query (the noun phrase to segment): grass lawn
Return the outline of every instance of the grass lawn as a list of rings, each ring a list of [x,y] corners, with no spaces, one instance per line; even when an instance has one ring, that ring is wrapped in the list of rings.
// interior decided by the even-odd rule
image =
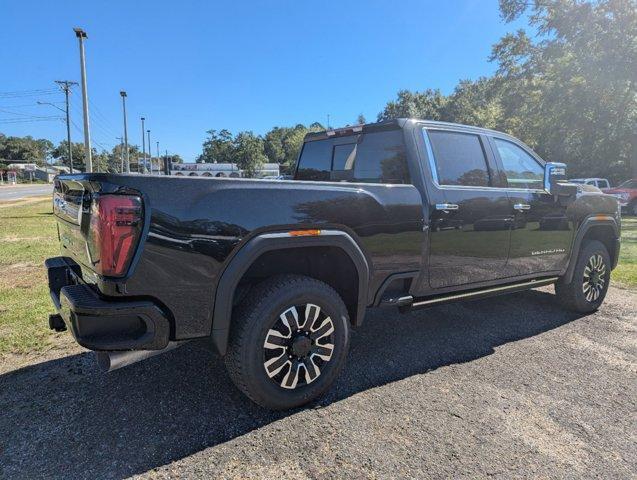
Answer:
[[[19,354],[42,351],[53,348],[59,348],[72,342],[68,332],[57,334],[48,329],[48,315],[52,310],[43,263],[46,258],[57,255],[59,250],[55,222],[51,212],[51,200],[47,199],[30,199],[9,203],[0,203],[0,334],[0,356],[4,354]],[[637,288],[637,218],[625,218],[623,222],[622,249],[618,268],[613,273],[613,281],[632,288]]]
[[[51,201],[48,197],[45,201],[29,199],[13,202],[0,203],[0,339],[0,353],[24,353],[35,350],[42,350],[52,347],[55,336],[48,328],[48,314],[52,312],[52,306],[48,291],[46,275],[43,265],[45,259],[58,253],[57,235],[54,218],[51,212]]]
[[[637,217],[624,217],[622,220],[622,241],[618,266],[612,273],[612,280],[622,284],[633,288],[637,288]]]

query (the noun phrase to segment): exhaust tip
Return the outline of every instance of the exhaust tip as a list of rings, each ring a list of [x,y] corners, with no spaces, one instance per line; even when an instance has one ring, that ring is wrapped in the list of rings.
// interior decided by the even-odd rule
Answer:
[[[62,332],[67,330],[66,326],[60,314],[50,314],[49,317],[49,328],[57,332]]]
[[[166,347],[160,350],[140,350],[118,351],[95,351],[98,368],[104,372],[110,372],[118,369],[160,354],[165,353],[178,347],[189,341],[175,341],[169,342]]]

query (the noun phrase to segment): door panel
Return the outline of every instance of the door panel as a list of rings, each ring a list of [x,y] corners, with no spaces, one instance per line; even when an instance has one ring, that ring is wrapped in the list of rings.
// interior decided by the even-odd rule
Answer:
[[[538,191],[509,191],[511,208],[515,213],[515,219],[511,236],[511,244],[507,269],[510,275],[520,275],[559,270],[566,266],[573,236],[573,226],[566,214],[566,207],[559,205],[550,194]]]
[[[561,270],[567,262],[573,236],[573,226],[566,215],[566,208],[555,201],[554,197],[543,189],[544,166],[531,151],[509,139],[493,137],[490,143],[505,181],[511,209],[514,219],[512,226],[510,251],[506,271],[511,276]]]
[[[510,226],[513,220],[506,192],[493,187],[496,168],[490,149],[484,149],[486,138],[471,132],[432,129],[422,131],[431,178],[429,224],[429,290],[467,285],[473,283],[503,278],[509,248]]]
[[[445,189],[443,193],[446,203],[458,206],[457,210],[434,210],[430,227],[430,246],[429,263],[431,288],[441,288],[502,278],[507,259],[510,239],[510,227],[513,220],[510,209],[509,200],[505,193],[492,189],[479,190]]]

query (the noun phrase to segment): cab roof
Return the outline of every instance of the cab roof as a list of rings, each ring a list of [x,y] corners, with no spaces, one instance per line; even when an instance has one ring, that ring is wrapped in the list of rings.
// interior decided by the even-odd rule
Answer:
[[[503,136],[513,138],[506,133],[480,127],[465,125],[456,123],[410,118],[397,118],[386,121],[348,126],[336,129],[331,129],[318,132],[310,132],[305,135],[304,142],[319,140],[341,136],[397,129],[401,129],[408,125],[412,125],[416,123],[431,127],[451,128],[469,132]]]

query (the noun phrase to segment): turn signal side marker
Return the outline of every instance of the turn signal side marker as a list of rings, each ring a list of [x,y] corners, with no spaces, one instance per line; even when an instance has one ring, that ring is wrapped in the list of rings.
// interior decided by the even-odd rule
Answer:
[[[321,234],[321,230],[317,229],[310,229],[306,230],[296,230],[288,232],[290,236],[317,236]]]

